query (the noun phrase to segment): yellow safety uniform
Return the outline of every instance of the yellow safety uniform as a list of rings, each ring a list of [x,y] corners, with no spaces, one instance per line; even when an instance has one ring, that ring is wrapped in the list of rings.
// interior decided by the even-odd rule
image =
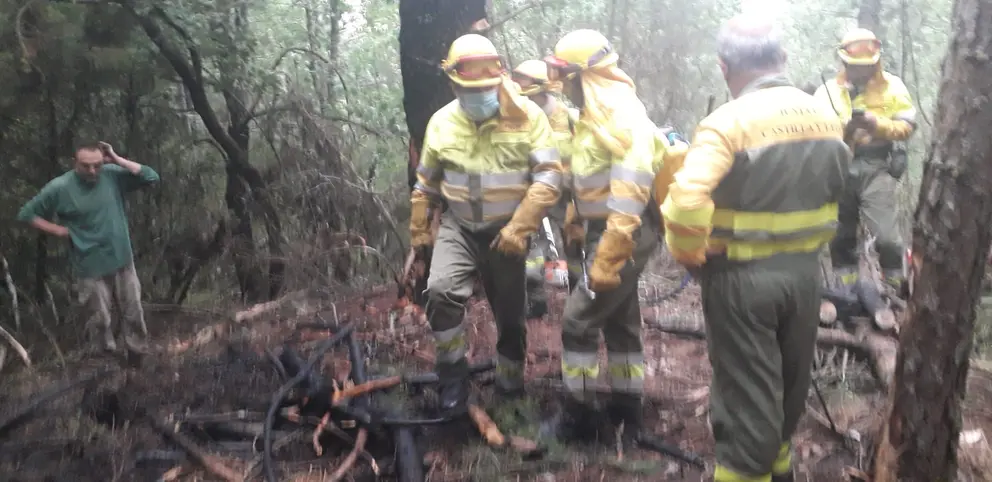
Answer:
[[[468,89],[498,88],[499,104],[497,114],[484,121],[471,120],[458,99],[439,109],[429,120],[412,197],[411,235],[415,246],[432,242],[426,217],[428,206],[443,199],[447,205],[437,234],[428,282],[426,312],[435,337],[437,369],[441,385],[441,406],[446,409],[464,405],[467,388],[466,342],[462,323],[466,302],[472,294],[477,274],[481,276],[499,331],[497,386],[512,391],[522,388],[526,346],[524,259],[530,239],[548,209],[558,201],[562,167],[547,117],[536,104],[518,94],[504,71],[494,47],[487,38],[471,34],[456,39],[443,66],[454,83]]]
[[[766,482],[791,470],[791,448],[789,441],[804,410],[816,334],[820,284],[818,250],[833,237],[837,221],[837,204],[843,189],[850,158],[839,120],[811,96],[792,86],[784,76],[772,75],[754,80],[736,99],[720,107],[699,124],[681,169],[676,174],[661,209],[664,218],[666,244],[679,263],[698,270],[713,375],[711,391],[711,415],[717,463],[714,479],[718,482]]]

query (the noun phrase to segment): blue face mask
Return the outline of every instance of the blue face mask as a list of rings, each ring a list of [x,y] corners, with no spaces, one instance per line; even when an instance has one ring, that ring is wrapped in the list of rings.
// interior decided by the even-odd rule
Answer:
[[[479,92],[463,92],[457,94],[460,106],[467,116],[473,121],[480,122],[491,118],[497,114],[500,106],[498,96],[498,91],[495,89]]]

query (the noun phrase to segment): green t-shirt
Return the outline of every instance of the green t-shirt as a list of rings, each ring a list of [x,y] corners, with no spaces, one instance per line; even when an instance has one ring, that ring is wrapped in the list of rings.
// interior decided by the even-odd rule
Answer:
[[[125,266],[132,261],[132,250],[124,204],[124,194],[159,180],[159,175],[151,168],[143,165],[137,176],[115,164],[107,164],[101,168],[97,182],[90,184],[82,181],[74,171],[69,171],[47,183],[37,195],[23,206],[18,215],[19,220],[29,222],[36,217],[59,223],[68,228],[71,242],[70,259],[75,276],[82,278],[94,278],[107,275]]]

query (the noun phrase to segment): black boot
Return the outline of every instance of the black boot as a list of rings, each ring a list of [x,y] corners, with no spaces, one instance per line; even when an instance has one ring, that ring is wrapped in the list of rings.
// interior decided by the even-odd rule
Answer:
[[[644,429],[642,405],[642,396],[639,394],[621,393],[613,393],[608,407],[608,411],[611,421],[614,426],[619,428],[622,423],[623,429],[622,435],[623,443],[631,448],[635,447],[638,437]]]
[[[455,415],[466,411],[469,388],[469,373],[467,360],[463,359],[455,363],[438,363],[436,368],[439,379],[438,385],[439,405],[439,411],[444,415]]]
[[[528,304],[528,309],[527,318],[530,319],[540,318],[544,316],[548,312],[548,308],[546,300],[542,298],[537,300],[535,296]]]
[[[553,438],[565,443],[575,443],[585,445],[597,444],[612,445],[615,438],[615,433],[608,417],[601,411],[590,404],[582,402],[566,394],[562,399],[560,408],[540,425],[538,439],[544,441]]]
[[[795,480],[793,472],[789,471],[788,473],[779,475],[772,475],[771,482],[794,482]]]

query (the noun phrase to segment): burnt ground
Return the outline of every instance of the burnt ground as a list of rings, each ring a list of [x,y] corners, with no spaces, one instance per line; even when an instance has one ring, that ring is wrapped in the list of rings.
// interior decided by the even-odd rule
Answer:
[[[90,388],[72,390],[39,410],[29,420],[0,437],[0,481],[94,481],[215,480],[159,434],[133,408],[137,406],[156,419],[246,410],[246,420],[227,424],[225,430],[188,422],[179,429],[237,473],[249,472],[251,480],[260,480],[260,420],[281,382],[266,354],[266,349],[276,352],[288,345],[306,357],[332,330],[301,326],[307,323],[353,322],[373,375],[430,371],[433,355],[431,338],[423,316],[409,313],[390,324],[388,312],[395,296],[389,287],[365,296],[353,293],[336,301],[320,296],[304,296],[258,318],[238,323],[222,321],[227,311],[182,310],[166,314],[149,312],[148,319],[158,350],[138,368],[119,368],[95,381]],[[578,481],[703,480],[704,474],[660,455],[640,450],[619,454],[615,447],[580,447],[551,444],[542,460],[527,460],[509,450],[489,447],[467,420],[417,430],[429,481]],[[661,317],[699,317],[698,287],[691,285],[680,296],[644,310],[644,338],[649,361],[645,412],[648,424],[668,442],[712,460],[712,442],[707,423],[709,369],[704,341],[665,334],[651,327],[651,320]],[[826,368],[820,375],[830,410],[841,431],[856,430],[863,442],[859,445],[848,441],[849,450],[809,413],[796,434],[798,481],[848,481],[845,471],[868,463],[872,436],[886,402],[862,365],[853,362],[841,381],[837,369]],[[554,403],[560,369],[560,318],[565,293],[553,293],[550,315],[529,322],[528,398],[515,402],[499,401],[484,382],[476,388],[480,402],[505,434],[534,438],[539,421]],[[992,428],[992,376],[979,362],[969,383],[960,455],[962,480],[992,480],[992,451],[986,438]],[[274,452],[282,480],[319,481],[336,468],[351,446],[330,435],[320,439],[326,453],[318,458],[311,442],[312,429],[281,421],[276,427],[276,439],[282,447]],[[70,355],[65,368],[42,366],[30,371],[3,374],[0,396],[0,424],[43,389],[117,363],[107,359]],[[486,302],[472,299],[467,316],[473,361],[494,357],[495,328]],[[376,396],[377,402],[409,413],[425,411],[433,396],[399,389]],[[393,444],[373,434],[367,447],[383,480],[396,480],[390,475]],[[347,353],[340,347],[326,354],[319,370],[324,377],[344,381],[350,371]],[[676,287],[679,273],[661,268],[668,276],[646,274],[642,279],[647,299]],[[361,457],[343,480],[376,480],[370,461]],[[822,408],[811,392],[808,409],[822,414]],[[114,415],[110,427],[93,419],[106,420],[108,411]]]

